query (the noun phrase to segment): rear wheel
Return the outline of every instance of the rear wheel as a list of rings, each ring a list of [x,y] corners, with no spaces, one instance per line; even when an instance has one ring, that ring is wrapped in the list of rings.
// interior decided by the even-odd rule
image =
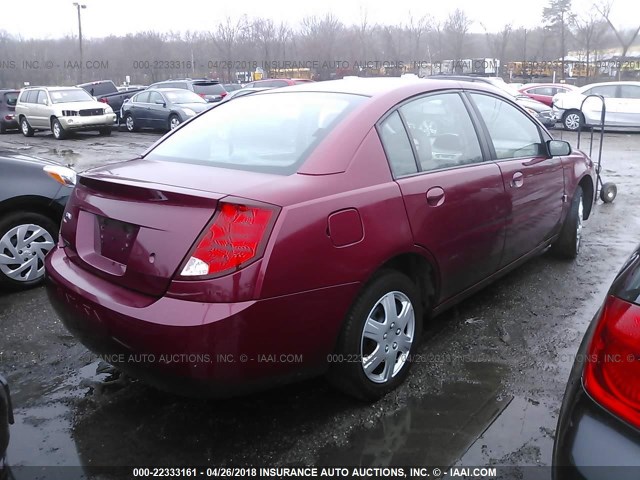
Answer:
[[[583,190],[579,185],[574,194],[571,207],[564,222],[560,235],[552,247],[554,253],[563,258],[573,259],[577,257],[581,246],[584,215]]]
[[[54,138],[57,140],[61,140],[65,138],[66,137],[66,133],[61,124],[57,118],[52,119],[51,127]]]
[[[422,329],[422,307],[417,287],[405,274],[391,270],[386,270],[379,273],[364,289],[351,308],[345,320],[335,353],[329,359],[331,364],[328,379],[337,388],[348,394],[367,401],[377,400],[400,385],[408,374],[412,359],[421,337]]]
[[[46,255],[53,247],[55,243],[54,239],[57,233],[58,227],[51,219],[38,213],[18,212],[0,219],[0,286],[5,286],[15,289],[23,289],[32,287],[41,283],[44,278],[44,259]]]
[[[564,114],[562,119],[563,125],[566,130],[573,131],[578,131],[584,124],[584,117],[582,113],[578,110],[570,110]]]
[[[20,118],[20,124],[21,130],[24,136],[27,137],[31,137],[34,135],[34,131],[30,125],[25,117]]]

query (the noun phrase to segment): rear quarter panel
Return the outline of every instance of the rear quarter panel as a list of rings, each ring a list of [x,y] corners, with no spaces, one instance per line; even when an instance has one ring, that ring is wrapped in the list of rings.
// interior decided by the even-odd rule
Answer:
[[[584,204],[589,205],[588,212],[591,212],[591,206],[595,201],[595,191],[596,179],[594,163],[584,152],[577,150],[573,150],[571,154],[563,159],[563,165],[565,189],[565,193],[568,197],[567,205],[570,205],[578,185],[582,182],[590,182],[592,187],[590,192],[583,188]],[[590,194],[590,198],[586,197]],[[566,214],[567,208],[564,213]]]
[[[366,281],[380,265],[397,254],[413,250],[413,240],[399,188],[393,180],[376,131],[372,128],[355,155],[347,171],[342,174],[316,176],[298,175],[299,189],[319,193],[311,198],[285,207],[280,214],[266,252],[262,280],[257,283],[257,296],[264,298],[343,284]],[[363,234],[361,240],[346,246],[336,247],[328,232],[328,218],[331,214],[346,209],[356,209],[362,222]],[[262,197],[269,197],[269,192],[263,192]]]

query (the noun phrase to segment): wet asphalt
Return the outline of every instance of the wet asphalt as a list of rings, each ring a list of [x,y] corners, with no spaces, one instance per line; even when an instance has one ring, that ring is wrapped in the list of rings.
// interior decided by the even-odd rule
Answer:
[[[545,253],[427,324],[417,361],[405,385],[374,404],[364,404],[337,393],[321,378],[237,399],[211,401],[187,399],[159,392],[133,380],[115,379],[95,357],[73,339],[57,319],[42,288],[19,293],[0,292],[0,369],[10,380],[17,416],[7,457],[17,479],[29,477],[27,466],[82,466],[79,474],[102,477],[93,467],[143,465],[328,465],[383,466],[391,465],[550,466],[555,429],[566,380],[584,331],[601,303],[613,277],[640,238],[640,181],[636,167],[640,167],[640,133],[606,133],[603,145],[603,179],[617,183],[618,196],[613,204],[597,203],[584,231],[583,248],[577,261],[561,261]],[[110,138],[88,132],[60,142],[44,132],[28,139],[17,133],[0,136],[0,148],[57,160],[80,170],[136,156],[160,137],[159,133],[114,132]],[[576,135],[554,130],[554,136],[576,143]],[[54,477],[53,470],[43,470],[40,478]],[[589,148],[589,134],[583,135],[582,148]],[[593,152],[598,150],[598,134]]]

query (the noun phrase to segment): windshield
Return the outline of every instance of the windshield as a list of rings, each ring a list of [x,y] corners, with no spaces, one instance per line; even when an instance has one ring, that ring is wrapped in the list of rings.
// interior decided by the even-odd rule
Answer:
[[[62,103],[79,102],[90,101],[94,99],[83,89],[68,89],[66,90],[53,90],[49,91],[50,96],[53,103]]]
[[[171,135],[148,154],[147,159],[197,164],[251,171],[288,175],[294,173],[318,144],[346,115],[367,98],[362,96],[319,92],[294,92],[258,95],[249,95],[221,105],[205,113]]]
[[[7,105],[11,106],[15,106],[16,105],[19,92],[9,92],[4,95]]]
[[[194,103],[208,103],[203,98],[196,94],[190,91],[186,90],[179,90],[181,91],[164,92],[164,94],[170,102],[177,104]]]

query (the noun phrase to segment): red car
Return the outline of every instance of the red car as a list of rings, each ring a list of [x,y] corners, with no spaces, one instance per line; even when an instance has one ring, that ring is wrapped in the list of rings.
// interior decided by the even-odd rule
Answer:
[[[310,83],[314,83],[314,81],[309,79],[265,79],[256,81],[246,84],[243,88],[249,87],[254,88],[277,88],[296,85]]]
[[[325,372],[334,385],[362,399],[376,399],[398,386],[406,376],[421,337],[423,317],[438,314],[550,246],[562,256],[577,256],[584,222],[594,202],[594,172],[591,160],[565,142],[557,141],[523,109],[490,86],[452,81],[381,78],[313,83],[255,93],[203,113],[161,139],[139,158],[82,173],[66,208],[58,245],[46,259],[48,295],[63,322],[85,345],[121,369],[156,386],[185,394],[229,395]]]
[[[553,106],[552,97],[558,93],[564,93],[578,89],[574,85],[566,84],[549,83],[547,84],[527,84],[520,88],[519,91],[533,99],[543,103],[549,106]]]

